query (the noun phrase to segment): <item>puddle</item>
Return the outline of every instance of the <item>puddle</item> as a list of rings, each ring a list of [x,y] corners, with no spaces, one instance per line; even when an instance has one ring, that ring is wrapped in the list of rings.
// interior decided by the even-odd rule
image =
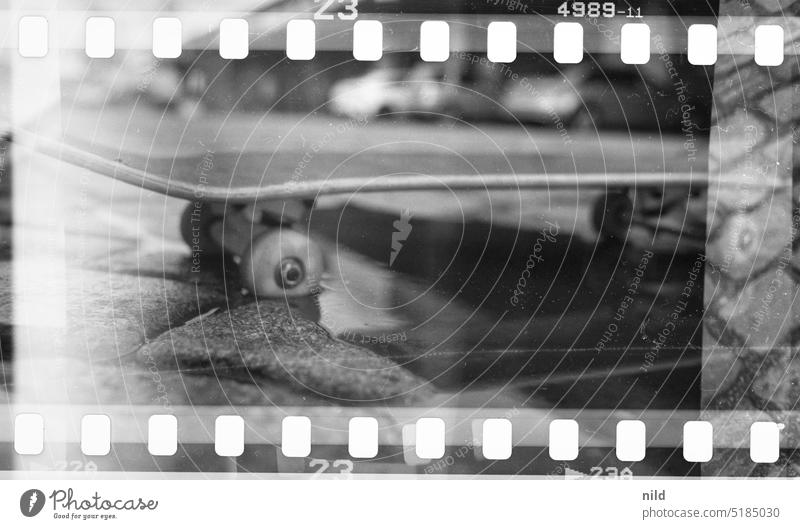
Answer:
[[[390,199],[332,202],[312,213],[311,228],[332,243],[328,266],[331,272],[318,299],[318,319],[333,335],[388,357],[428,380],[442,391],[493,390],[498,392],[514,388],[518,399],[543,398],[558,407],[696,407],[699,401],[700,331],[702,308],[702,268],[692,271],[697,258],[691,240],[673,242],[673,252],[654,251],[598,234],[589,224],[587,209],[603,195],[589,197],[567,192],[538,196],[539,214],[527,214],[524,225],[511,209],[487,222],[485,206],[496,198],[442,193],[419,196],[396,194]],[[525,210],[538,209],[529,201]],[[462,212],[454,216],[435,212]]]

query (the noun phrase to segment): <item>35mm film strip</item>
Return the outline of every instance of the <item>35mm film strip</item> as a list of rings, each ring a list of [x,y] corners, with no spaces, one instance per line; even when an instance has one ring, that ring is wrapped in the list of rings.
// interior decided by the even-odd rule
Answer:
[[[0,12],[0,26],[8,29],[0,47],[0,96],[0,185],[0,352],[1,382],[0,471],[77,470],[171,472],[425,474],[637,477],[796,476],[798,472],[799,195],[796,173],[796,17],[787,11],[727,2],[703,8],[680,2],[547,2],[343,2],[267,2],[247,9],[197,8],[179,1],[173,11],[77,5],[38,10],[25,6]]]
[[[605,446],[611,441],[615,448],[616,459],[622,462],[643,461],[647,446],[663,448],[682,446],[683,458],[689,462],[707,462],[711,460],[714,443],[714,427],[711,421],[685,420],[689,412],[645,412],[646,419],[624,419],[613,422],[614,415],[633,415],[630,411],[604,416],[601,411],[585,411],[586,422],[582,425],[573,419],[556,419],[548,421],[545,413],[517,413],[514,419],[502,417],[474,419],[454,425],[439,417],[424,417],[411,424],[382,424],[376,417],[326,418],[324,410],[316,409],[318,424],[314,424],[312,437],[312,420],[306,416],[286,416],[280,419],[280,428],[269,422],[278,420],[275,416],[254,417],[247,423],[239,415],[205,416],[181,416],[181,425],[175,415],[152,415],[146,418],[121,416],[119,426],[106,414],[88,414],[81,417],[79,428],[74,424],[59,424],[59,428],[67,428],[68,442],[79,442],[84,456],[107,456],[112,450],[112,443],[146,443],[148,452],[154,456],[175,456],[179,442],[186,444],[213,443],[217,456],[236,457],[243,455],[246,442],[271,443],[287,458],[314,458],[312,444],[330,445],[345,444],[350,458],[375,459],[382,444],[404,447],[403,453],[411,450],[416,457],[405,457],[408,465],[430,465],[432,461],[445,459],[446,447],[467,447],[486,460],[508,460],[516,447],[547,447],[548,457],[554,461],[576,461],[583,441],[589,447]],[[793,448],[781,442],[780,433],[786,425],[768,421],[759,421],[751,415],[718,412],[713,421],[724,431],[716,437],[725,449],[748,447],[753,463],[773,463],[778,460],[780,448]],[[14,449],[17,454],[31,456],[43,454],[47,435],[43,416],[35,413],[16,414],[14,425]],[[407,413],[396,409],[395,421]],[[456,411],[451,411],[449,419],[457,417]],[[751,420],[748,433],[742,431]],[[349,425],[342,431],[340,423]],[[613,440],[607,435],[614,431]]]
[[[242,18],[226,18],[216,23],[213,40],[222,58],[235,60],[247,58],[253,43],[258,49],[273,48],[282,36],[287,59],[300,61],[313,60],[316,50],[344,49],[346,40],[350,41],[354,60],[360,61],[379,61],[385,50],[396,52],[415,51],[425,62],[444,62],[452,51],[474,50],[486,52],[488,60],[497,63],[513,63],[518,53],[552,53],[554,61],[561,64],[576,64],[583,60],[584,48],[591,52],[607,52],[614,44],[624,64],[646,64],[654,53],[686,53],[691,64],[708,66],[716,63],[718,52],[737,54],[752,54],[757,65],[777,66],[783,63],[786,44],[793,40],[791,27],[788,34],[783,26],[764,19],[723,20],[712,23],[692,23],[680,28],[686,35],[677,34],[677,28],[662,17],[653,24],[659,32],[667,29],[667,42],[660,36],[653,48],[650,25],[646,22],[606,23],[599,29],[598,17],[587,18],[588,22],[561,22],[553,18],[522,22],[523,33],[518,34],[517,23],[506,20],[492,20],[488,16],[464,20],[458,23],[441,20],[418,21],[413,17],[393,17],[385,22],[391,30],[385,43],[384,22],[378,19],[331,22],[297,18],[276,29],[266,22],[251,30],[249,20]],[[46,56],[51,38],[49,21],[45,16],[27,15],[19,18],[17,29],[18,51],[22,57],[39,58]],[[180,57],[184,44],[181,19],[176,17],[156,17],[150,23],[153,56],[162,59],[175,59]],[[104,59],[113,57],[117,44],[115,18],[91,16],[85,19],[85,52],[89,58]],[[141,46],[141,36],[130,38],[122,43],[123,47]],[[61,46],[76,47],[76,36],[70,35]],[[606,31],[613,35],[609,43],[598,42]],[[751,27],[752,31],[744,34],[744,42],[739,31],[743,27]],[[584,44],[584,32],[591,32],[590,39]],[[194,46],[205,40],[196,36]],[[136,22],[120,21],[126,24],[140,24],[142,20]],[[203,23],[197,19],[192,26]],[[456,38],[451,37],[451,25]]]

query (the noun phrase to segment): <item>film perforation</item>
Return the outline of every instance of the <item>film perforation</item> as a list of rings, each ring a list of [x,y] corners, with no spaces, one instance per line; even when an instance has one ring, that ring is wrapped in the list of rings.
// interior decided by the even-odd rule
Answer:
[[[486,460],[508,460],[514,450],[522,449],[513,433],[514,419],[488,417],[475,421],[474,442]],[[535,425],[548,431],[547,435],[538,437],[547,448],[550,459],[557,461],[575,461],[586,447],[582,441],[587,436],[578,419],[555,419],[544,425]],[[414,437],[405,440],[403,445],[412,446],[418,461],[442,459],[450,443],[446,420],[434,417],[424,417],[411,424]],[[145,442],[151,455],[167,457],[176,455],[178,443],[182,442],[179,418],[167,413],[148,416],[143,439],[125,438],[126,443]],[[346,445],[350,456],[357,459],[369,459],[377,456],[380,448],[379,431],[387,426],[374,417],[357,416],[349,419],[346,425],[347,435],[339,437],[339,442]],[[675,448],[682,447],[682,457],[689,462],[706,462],[711,459],[714,446],[714,426],[712,422],[700,420],[689,420],[677,425],[681,431],[680,438],[672,437]],[[280,445],[282,454],[289,458],[305,458],[314,456],[314,427],[310,418],[303,416],[286,416],[280,422],[281,435],[273,441]],[[742,446],[748,447],[751,460],[756,463],[773,463],[778,460],[781,445],[780,432],[784,427],[783,423],[755,420],[743,431],[750,440]],[[646,423],[639,420],[621,419],[616,422],[614,445],[617,459],[622,462],[635,462],[643,460],[652,440],[648,435]],[[105,456],[111,452],[114,439],[114,423],[107,414],[88,414],[81,417],[80,430],[81,453],[88,456]],[[237,457],[243,455],[246,443],[245,432],[249,427],[242,416],[222,415],[215,418],[213,440],[215,454],[222,457]],[[34,413],[18,413],[14,425],[14,446],[16,453],[22,456],[42,455],[45,446],[47,426],[41,414]],[[346,424],[340,421],[340,428]]]
[[[551,45],[541,50],[524,46],[517,39],[518,26],[514,21],[487,19],[485,28],[480,29],[490,61],[498,63],[513,63],[518,53],[554,53],[556,62],[563,64],[578,64],[583,58],[584,37],[595,19],[586,19],[582,22],[556,21],[551,30]],[[336,21],[324,22],[307,19],[293,19],[286,24],[284,48],[288,59],[302,61],[314,60],[318,36],[316,28],[331,24],[337,26],[337,30],[351,33],[351,46],[355,61],[377,61],[383,56],[384,21],[359,19],[354,22]],[[717,60],[718,25],[727,24],[718,39],[727,39],[726,33],[737,30],[735,24],[722,22],[689,24],[684,35],[676,38],[677,51],[688,53],[691,64],[711,67]],[[751,45],[724,41],[718,41],[735,53],[752,53],[758,66],[776,67],[783,63],[786,43],[783,26],[766,22],[754,25]],[[248,21],[240,18],[227,18],[217,21],[217,45],[222,58],[232,60],[246,59],[250,51],[251,32]],[[619,37],[619,53],[624,63],[646,65],[652,58],[650,25],[645,22],[628,22],[621,25]],[[47,17],[39,15],[26,15],[18,19],[18,52],[24,58],[41,58],[47,55],[50,27]],[[419,34],[418,48],[423,61],[440,62],[448,59],[453,51],[450,45],[450,23],[430,20],[417,23]],[[115,25],[122,22],[110,17],[89,17],[85,22],[85,52],[89,58],[110,59],[115,53]],[[183,34],[180,17],[157,17],[152,20],[152,52],[157,59],[175,59],[181,57]]]

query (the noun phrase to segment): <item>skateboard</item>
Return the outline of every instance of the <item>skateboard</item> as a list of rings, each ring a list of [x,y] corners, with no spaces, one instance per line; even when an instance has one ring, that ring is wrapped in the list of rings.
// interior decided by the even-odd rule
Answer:
[[[596,229],[602,236],[624,238],[633,224],[655,231],[661,206],[657,201],[642,218],[634,219],[634,205],[630,190],[650,189],[662,196],[663,191],[673,188],[688,192],[709,185],[708,175],[692,173],[544,174],[532,173],[510,174],[392,174],[376,177],[374,166],[348,165],[349,176],[309,174],[303,180],[293,179],[289,170],[291,162],[265,152],[215,152],[212,157],[199,153],[164,156],[132,151],[121,152],[94,142],[90,144],[78,138],[50,138],[19,129],[6,136],[11,144],[131,185],[189,201],[181,217],[181,237],[192,250],[207,254],[229,254],[239,263],[243,286],[255,295],[267,297],[302,296],[314,292],[325,269],[325,257],[320,245],[309,237],[303,226],[317,197],[334,194],[423,190],[508,190],[537,189],[600,190],[604,192],[595,204],[592,218]],[[325,165],[335,165],[338,159],[330,159]],[[726,185],[717,178],[716,184]]]

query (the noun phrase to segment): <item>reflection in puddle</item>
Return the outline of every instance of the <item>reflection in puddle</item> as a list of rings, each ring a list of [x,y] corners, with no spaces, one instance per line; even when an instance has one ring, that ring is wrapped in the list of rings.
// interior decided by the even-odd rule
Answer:
[[[320,323],[338,337],[387,356],[426,379],[443,391],[488,390],[503,391],[514,387],[518,399],[543,398],[560,407],[696,406],[700,351],[699,327],[702,310],[702,288],[690,278],[696,257],[689,242],[680,243],[673,252],[665,253],[598,236],[585,225],[586,196],[578,201],[572,192],[547,197],[551,207],[521,226],[519,219],[498,218],[487,223],[482,214],[463,207],[471,201],[452,194],[428,194],[428,204],[398,194],[391,208],[364,202],[314,210],[311,228],[334,242],[328,264],[331,272],[318,299]],[[391,258],[398,222],[405,210],[416,211],[400,252]],[[456,217],[427,215],[425,210],[451,210],[455,198],[465,213]],[[690,282],[689,296],[678,297]],[[682,304],[673,324],[677,301]]]

